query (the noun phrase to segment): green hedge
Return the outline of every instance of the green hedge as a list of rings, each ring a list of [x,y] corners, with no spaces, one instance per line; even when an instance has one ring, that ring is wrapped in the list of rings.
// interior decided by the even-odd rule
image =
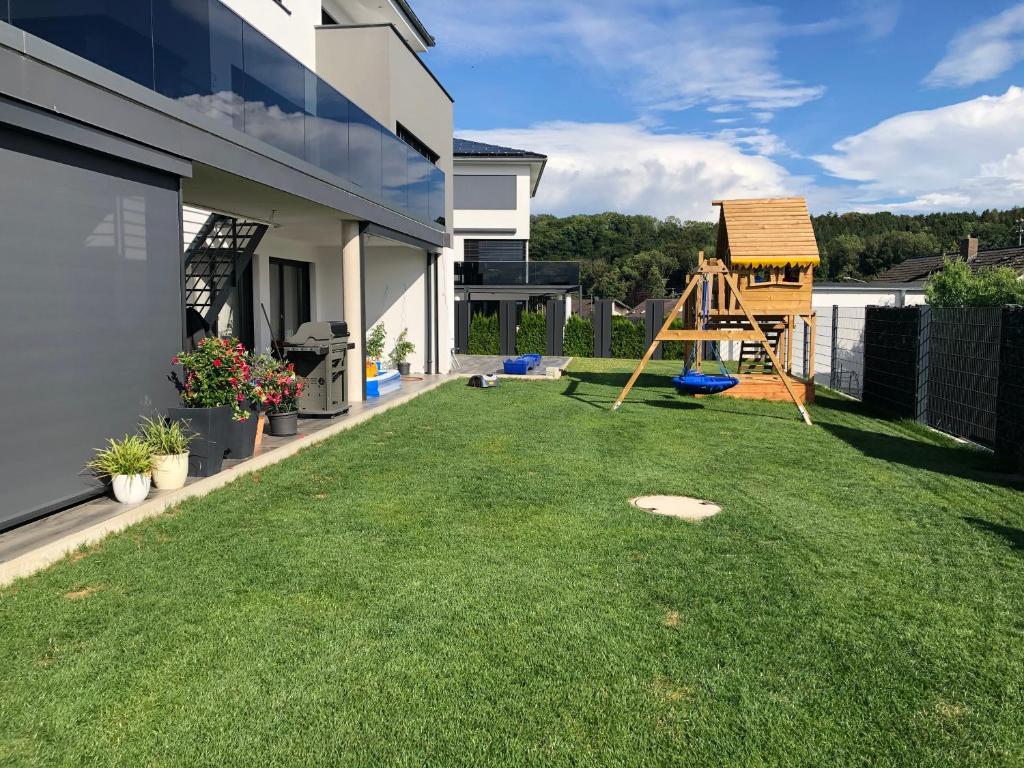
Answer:
[[[544,355],[546,351],[546,320],[544,312],[540,311],[534,312],[527,311],[521,316],[516,338],[516,354],[528,354],[532,353]]]
[[[662,359],[669,360],[685,360],[685,342],[679,341],[673,341],[671,342],[663,342],[662,347],[663,351],[663,355]],[[674,330],[682,330],[684,327],[683,321],[677,317],[672,323],[670,328]]]
[[[622,359],[638,359],[642,357],[645,351],[645,330],[642,322],[636,322],[620,316],[613,316],[611,324],[611,357]]]
[[[497,315],[475,314],[472,318],[469,331],[468,353],[472,355],[498,355],[500,347],[499,336],[499,323]]]
[[[563,349],[566,356],[584,358],[593,357],[593,349],[594,339],[592,320],[583,318],[578,315],[570,315],[565,328]]]

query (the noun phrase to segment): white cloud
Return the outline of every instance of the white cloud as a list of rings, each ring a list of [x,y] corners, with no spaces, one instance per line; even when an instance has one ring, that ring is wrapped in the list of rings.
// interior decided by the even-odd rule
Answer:
[[[903,113],[888,119],[861,133],[843,139],[833,146],[833,153],[814,157],[832,176],[858,183],[848,196],[852,206],[861,209],[882,207],[920,210],[1011,207],[1024,201],[1024,89],[1012,86],[1001,96],[985,96],[932,110]]]
[[[925,84],[932,86],[965,86],[991,79],[1005,72],[1024,58],[1024,3],[1019,3],[996,15],[967,28],[955,36],[950,43],[946,54],[925,78]]]
[[[816,25],[786,26],[778,9],[765,5],[719,3],[711,4],[682,0],[667,5],[661,0],[556,0],[492,0],[473,4],[472,10],[461,0],[420,0],[417,8],[439,34],[439,54],[474,58],[536,54],[575,58],[578,63],[604,77],[611,77],[645,109],[676,110],[703,104],[715,111],[749,108],[763,111],[795,107],[822,96],[824,86],[807,84],[783,74],[776,59],[779,41],[792,34],[824,34]]]
[[[746,153],[736,139],[724,133],[713,136],[658,133],[641,124],[552,122],[523,129],[501,129],[481,131],[456,131],[460,137],[544,153],[550,157],[532,210],[560,215],[614,211],[662,216],[674,215],[682,219],[709,220],[716,216],[710,202],[716,198],[788,195],[809,187],[808,179],[791,176],[786,169],[765,155]],[[770,140],[763,135],[757,139],[766,145]]]

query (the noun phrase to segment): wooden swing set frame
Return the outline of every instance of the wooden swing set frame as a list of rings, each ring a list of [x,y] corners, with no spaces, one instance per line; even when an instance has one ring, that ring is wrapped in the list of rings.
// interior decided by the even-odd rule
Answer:
[[[662,326],[612,406],[613,411],[618,410],[661,343],[668,341],[684,341],[687,345],[698,344],[694,353],[696,371],[702,371],[703,356],[700,342],[751,341],[759,343],[776,371],[805,423],[812,424],[810,415],[798,396],[791,380],[755,315],[744,305],[743,296],[735,276],[724,262],[715,258],[705,259],[703,251],[699,255],[698,269],[692,274],[685,289],[666,316]],[[719,311],[725,313],[727,288],[738,312],[734,319],[749,323],[749,328],[700,328],[705,282],[713,297],[717,291]],[[674,319],[684,314],[691,295],[695,297],[692,329],[670,329]],[[789,323],[788,345],[792,345],[793,322]],[[805,319],[813,331],[813,314]],[[683,321],[688,323],[691,318],[687,317]],[[689,349],[685,357],[689,360]]]

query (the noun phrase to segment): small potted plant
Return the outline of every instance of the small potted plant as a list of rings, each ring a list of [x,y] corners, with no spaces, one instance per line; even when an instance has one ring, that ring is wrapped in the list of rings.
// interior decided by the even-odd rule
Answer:
[[[274,436],[288,436],[297,434],[298,403],[303,389],[303,382],[297,378],[293,363],[279,364],[277,371],[261,386],[262,401],[267,411],[270,434]]]
[[[143,419],[140,425],[140,436],[149,446],[152,453],[152,480],[159,490],[173,490],[181,488],[185,485],[188,472],[189,444],[193,436],[182,423],[157,417]]]
[[[371,378],[377,375],[382,371],[383,365],[383,359],[386,341],[386,330],[383,323],[378,323],[371,330],[366,340],[367,372],[367,378]]]
[[[179,390],[182,407],[168,409],[169,419],[185,422],[197,436],[190,446],[189,474],[195,476],[210,476],[220,472],[225,453],[229,448],[233,417],[242,422],[250,417],[250,412],[242,407],[245,400],[244,387],[247,364],[244,359],[244,348],[233,340],[214,337],[201,339],[195,351],[181,353],[172,360],[173,364],[182,366],[182,377],[175,371],[169,376]]]
[[[256,433],[255,446],[260,445],[265,421],[264,415],[266,408],[266,385],[274,379],[281,367],[281,362],[268,353],[254,354],[250,357],[250,371],[247,389],[247,398],[254,408],[256,415]]]
[[[106,447],[96,450],[94,458],[85,466],[100,477],[110,479],[114,495],[118,502],[125,504],[134,504],[143,501],[149,493],[151,485],[151,474],[153,463],[153,455],[151,447],[140,437],[126,435],[122,441],[110,439]]]
[[[398,369],[401,376],[408,376],[410,372],[410,363],[406,360],[415,350],[415,345],[407,339],[408,329],[403,329],[397,339],[390,356],[390,361],[392,366]]]

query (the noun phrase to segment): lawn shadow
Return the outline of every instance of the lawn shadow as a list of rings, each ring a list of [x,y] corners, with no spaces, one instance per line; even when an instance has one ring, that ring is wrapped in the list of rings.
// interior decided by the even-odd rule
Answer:
[[[937,444],[918,439],[869,431],[848,426],[830,423],[821,423],[821,427],[866,456],[901,465],[957,477],[987,484],[998,485],[1024,491],[1024,486],[1018,476],[1012,475],[1001,476],[995,472],[997,461],[990,454],[965,446]]]
[[[1009,545],[1011,549],[1019,551],[1024,551],[1024,530],[996,523],[992,523],[983,519],[975,517],[965,517],[961,518],[970,525],[982,531],[1002,537]]]
[[[582,381],[576,374],[570,374],[566,377],[569,382],[562,394],[565,396],[596,408],[610,411],[615,397],[604,398],[583,396],[579,392],[579,386]],[[698,403],[681,400],[673,395],[665,393],[659,396],[635,397],[630,397],[629,402],[663,408],[687,410],[704,407]],[[620,376],[621,382],[619,389],[624,385],[626,379]],[[652,387],[657,385],[649,383]],[[637,386],[641,383],[638,379]]]

